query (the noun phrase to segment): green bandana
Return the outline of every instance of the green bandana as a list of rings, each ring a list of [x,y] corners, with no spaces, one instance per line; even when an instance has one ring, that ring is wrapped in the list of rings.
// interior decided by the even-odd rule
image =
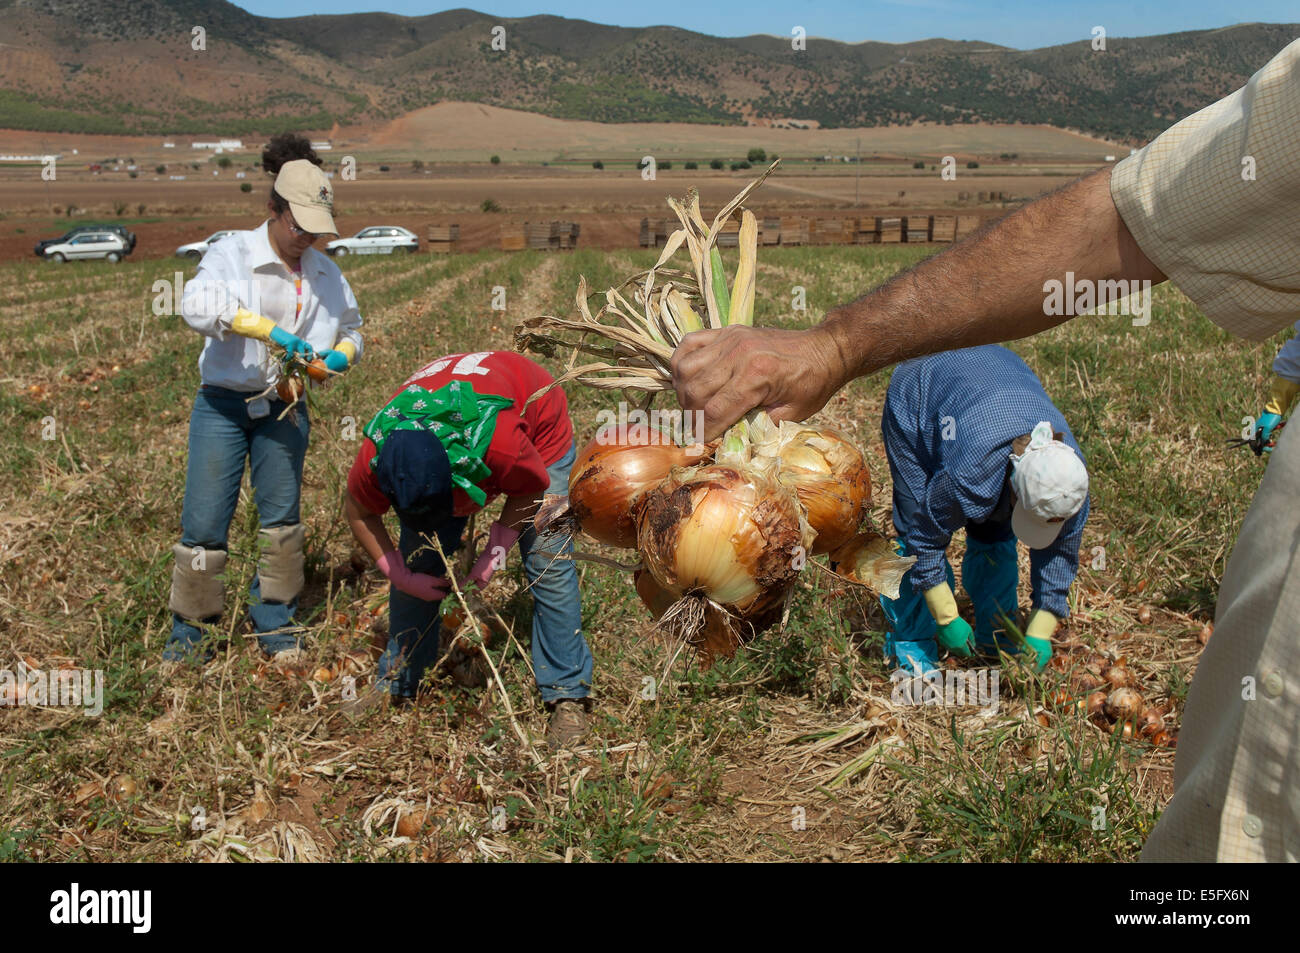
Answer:
[[[512,400],[503,396],[477,394],[468,381],[453,381],[433,393],[413,383],[397,395],[371,419],[363,432],[376,446],[376,456],[370,463],[373,469],[387,434],[397,430],[422,430],[432,432],[442,445],[449,460],[453,483],[460,488],[479,506],[486,504],[486,493],[477,486],[491,475],[484,459],[494,433],[498,411],[514,406]]]

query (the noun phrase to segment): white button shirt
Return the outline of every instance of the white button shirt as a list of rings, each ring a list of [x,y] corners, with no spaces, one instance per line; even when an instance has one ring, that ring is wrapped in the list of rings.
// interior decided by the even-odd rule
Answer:
[[[279,377],[278,364],[264,342],[234,334],[231,329],[232,320],[240,307],[269,318],[286,331],[306,340],[317,351],[332,349],[343,339],[352,340],[359,360],[362,352],[361,319],[356,299],[337,265],[321,252],[309,247],[302,256],[302,308],[295,319],[297,300],[293,274],[277,255],[269,242],[267,221],[254,230],[236,232],[210,246],[199,264],[195,277],[186,283],[182,299],[182,318],[207,338],[198,362],[202,383],[250,393],[263,391]]]

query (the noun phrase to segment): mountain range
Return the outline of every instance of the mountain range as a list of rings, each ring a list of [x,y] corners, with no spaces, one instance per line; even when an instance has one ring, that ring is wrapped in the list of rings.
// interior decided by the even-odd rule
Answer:
[[[1300,32],[1298,24],[1256,24],[1136,38],[1107,38],[1105,50],[1093,50],[1091,39],[1024,52],[992,43],[935,39],[903,44],[849,43],[811,37],[797,50],[789,37],[759,35],[725,39],[670,27],[623,28],[546,15],[507,19],[462,8],[415,18],[379,13],[263,19],[221,0],[0,0],[0,127],[57,132],[253,135],[290,127],[323,131],[335,126],[389,120],[417,108],[448,100],[479,102],[555,116],[613,122],[662,121],[728,124],[748,123],[848,127],[911,123],[1044,123],[1130,143],[1145,141],[1174,121],[1235,89]]]

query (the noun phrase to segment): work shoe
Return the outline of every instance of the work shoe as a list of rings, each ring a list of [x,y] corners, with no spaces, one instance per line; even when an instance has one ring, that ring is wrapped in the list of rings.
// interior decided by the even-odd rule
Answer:
[[[581,744],[588,734],[587,704],[585,699],[561,699],[552,706],[546,737],[546,742],[550,750],[555,751],[566,748],[573,748]]]
[[[895,669],[901,668],[910,674],[917,671],[924,673],[939,668],[937,643],[934,639],[915,641],[898,641],[893,639],[891,633],[886,637],[885,650],[886,660],[895,659]]]

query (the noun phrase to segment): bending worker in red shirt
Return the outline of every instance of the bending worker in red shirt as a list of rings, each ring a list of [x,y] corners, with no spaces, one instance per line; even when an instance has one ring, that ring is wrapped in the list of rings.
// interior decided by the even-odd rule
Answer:
[[[554,381],[538,364],[512,352],[491,351],[441,357],[413,374],[365,428],[366,437],[348,476],[346,513],[354,535],[391,582],[389,643],[378,665],[377,690],[412,699],[426,669],[438,659],[440,602],[451,591],[442,560],[421,535],[436,536],[448,556],[457,548],[469,515],[503,494],[506,498],[500,517],[490,526],[488,543],[464,584],[484,587],[518,540],[534,603],[531,650],[536,681],[552,716],[546,738],[553,748],[574,745],[585,737],[593,658],[582,634],[577,574],[571,560],[554,557],[572,550],[571,541],[550,550],[540,547],[530,521],[545,493],[565,494],[576,450],[564,392],[557,387],[525,408],[526,398]],[[392,507],[402,527],[395,547],[380,516]]]

